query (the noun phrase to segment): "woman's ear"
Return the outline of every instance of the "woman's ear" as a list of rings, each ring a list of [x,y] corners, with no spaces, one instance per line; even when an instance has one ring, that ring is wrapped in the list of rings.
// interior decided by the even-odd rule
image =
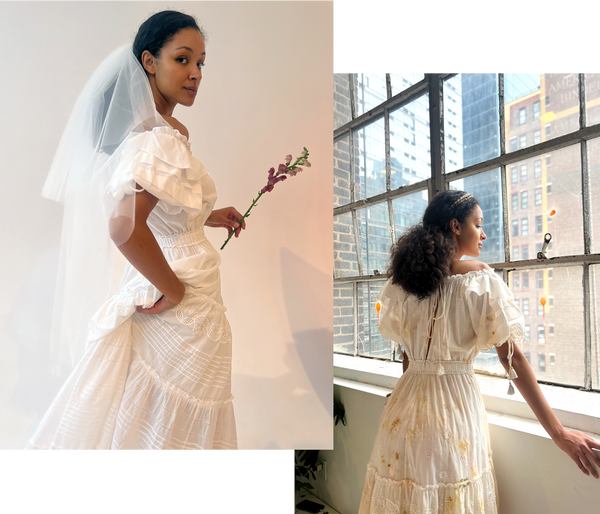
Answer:
[[[142,53],[141,58],[142,64],[147,73],[154,75],[156,72],[156,64],[154,56],[147,50]]]
[[[458,234],[460,233],[460,224],[457,219],[452,219],[450,223],[450,227],[453,233]]]

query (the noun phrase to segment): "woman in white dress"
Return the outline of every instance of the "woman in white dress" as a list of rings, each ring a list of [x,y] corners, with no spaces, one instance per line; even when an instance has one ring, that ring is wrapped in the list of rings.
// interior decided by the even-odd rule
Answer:
[[[497,492],[484,405],[473,371],[473,363],[478,353],[495,347],[501,363],[554,442],[571,457],[585,474],[599,477],[591,462],[600,467],[600,459],[591,451],[600,445],[581,432],[565,430],[543,396],[527,359],[514,342],[525,337],[523,318],[508,287],[486,264],[475,260],[461,260],[462,256],[478,257],[484,240],[482,212],[476,199],[463,191],[445,191],[436,196],[424,214],[422,223],[412,228],[397,241],[392,254],[391,277],[380,293],[380,330],[383,336],[402,344],[404,350],[403,373],[385,406],[367,471],[359,513],[412,514],[475,513],[498,514]]]
[[[203,227],[225,227],[237,237],[246,224],[239,225],[240,213],[232,207],[215,210],[216,188],[204,165],[191,155],[188,130],[172,116],[176,104],[192,106],[200,85],[206,53],[204,37],[194,18],[175,11],[163,11],[152,16],[141,25],[133,44],[114,51],[95,72],[77,102],[54,161],[43,194],[66,204],[53,337],[63,357],[70,356],[77,364],[27,446],[33,449],[236,449],[237,443],[231,392],[231,332],[220,293],[219,255],[204,235]],[[115,244],[128,261],[117,293],[107,300]]]

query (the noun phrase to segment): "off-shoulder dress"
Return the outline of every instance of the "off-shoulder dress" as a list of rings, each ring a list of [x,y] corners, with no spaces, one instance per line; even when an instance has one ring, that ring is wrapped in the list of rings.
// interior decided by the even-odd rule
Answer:
[[[390,281],[380,290],[380,330],[383,336],[402,344],[409,359],[409,367],[399,380],[385,406],[367,470],[359,514],[401,514],[498,513],[497,489],[484,404],[472,366],[477,354],[508,342],[511,356],[514,342],[525,336],[523,316],[514,302],[512,293],[498,275],[488,269],[448,277],[436,293],[421,301]],[[517,378],[511,363],[509,377]]]
[[[103,305],[90,321],[85,354],[56,397],[28,445],[29,449],[236,449],[237,441],[231,391],[231,358],[232,336],[221,294],[219,266],[220,256],[204,235],[203,227],[216,201],[216,188],[205,166],[191,154],[191,146],[186,137],[170,127],[157,127],[127,140],[123,158],[108,185],[114,195],[130,190],[137,184],[159,199],[147,221],[172,269],[185,286],[185,296],[179,305],[156,315],[136,313],[136,306],[151,307],[162,294],[128,263],[118,292]]]

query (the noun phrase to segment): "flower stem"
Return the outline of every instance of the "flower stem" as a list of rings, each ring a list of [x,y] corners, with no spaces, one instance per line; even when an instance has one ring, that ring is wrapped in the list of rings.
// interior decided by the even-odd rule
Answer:
[[[245,218],[249,216],[250,212],[251,209],[255,206],[257,202],[264,193],[264,192],[260,191],[256,199],[254,199],[251,205],[246,212],[240,219],[239,222],[240,228]],[[230,234],[226,241],[223,244],[219,250],[223,250],[226,245],[234,234],[236,230],[233,230]]]

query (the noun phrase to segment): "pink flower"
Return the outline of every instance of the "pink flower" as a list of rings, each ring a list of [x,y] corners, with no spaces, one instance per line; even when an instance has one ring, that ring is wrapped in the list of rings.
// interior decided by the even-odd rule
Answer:
[[[272,191],[274,189],[274,185],[279,182],[284,180],[288,177],[284,175],[277,176],[273,176],[270,172],[270,175],[267,184],[260,192],[264,193]],[[273,167],[272,170],[274,171]]]
[[[239,221],[240,225],[246,217],[250,215],[250,212],[262,195],[263,194],[272,191],[277,183],[285,180],[290,176],[294,176],[302,170],[299,165],[310,167],[310,163],[306,159],[309,155],[308,150],[304,146],[301,156],[292,163],[293,159],[291,154],[286,155],[285,160],[285,164],[279,164],[276,172],[274,166],[268,170],[267,184],[258,192],[258,197],[254,199],[251,205]],[[236,231],[232,231],[227,239],[220,248],[223,249]]]

